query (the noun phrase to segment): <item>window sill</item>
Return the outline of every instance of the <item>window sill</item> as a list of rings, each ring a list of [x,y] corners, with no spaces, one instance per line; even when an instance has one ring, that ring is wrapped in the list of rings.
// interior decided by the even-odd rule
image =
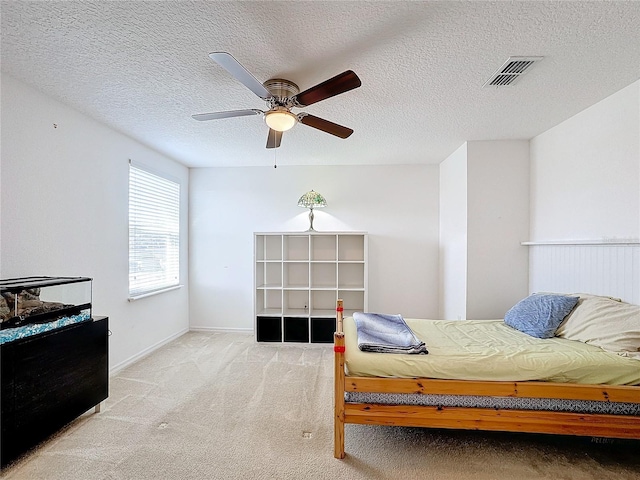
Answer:
[[[144,298],[156,295],[175,290],[182,288],[185,285],[177,285],[169,287],[137,295],[128,297],[128,301],[130,302],[138,300]]]

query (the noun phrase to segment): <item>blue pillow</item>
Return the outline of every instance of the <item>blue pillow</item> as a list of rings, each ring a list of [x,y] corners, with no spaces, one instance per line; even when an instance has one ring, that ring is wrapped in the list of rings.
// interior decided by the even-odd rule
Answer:
[[[512,307],[505,315],[504,321],[507,325],[531,336],[539,338],[550,338],[554,336],[555,332],[564,319],[571,311],[579,300],[579,297],[575,297],[559,295],[541,294],[534,294],[522,300]]]

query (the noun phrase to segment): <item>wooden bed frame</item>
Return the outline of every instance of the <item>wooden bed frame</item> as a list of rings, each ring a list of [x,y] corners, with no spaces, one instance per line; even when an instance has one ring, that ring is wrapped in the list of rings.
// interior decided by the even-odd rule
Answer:
[[[334,422],[334,457],[341,459],[345,457],[345,424],[359,424],[464,429],[556,434],[634,439],[640,439],[640,416],[574,413],[553,411],[513,410],[486,408],[403,405],[387,405],[367,403],[350,403],[345,401],[345,392],[465,395],[608,401],[617,402],[640,403],[640,386],[619,386],[537,382],[533,381],[517,382],[441,380],[425,378],[390,378],[349,376],[345,374],[345,345],[343,329],[343,301],[337,300],[337,330],[334,336],[335,397]]]

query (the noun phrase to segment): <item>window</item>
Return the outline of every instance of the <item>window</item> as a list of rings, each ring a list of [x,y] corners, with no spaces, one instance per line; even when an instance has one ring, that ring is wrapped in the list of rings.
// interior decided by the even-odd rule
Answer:
[[[179,236],[180,184],[154,174],[130,164],[129,177],[129,298],[133,299],[173,287],[177,287],[179,283]]]

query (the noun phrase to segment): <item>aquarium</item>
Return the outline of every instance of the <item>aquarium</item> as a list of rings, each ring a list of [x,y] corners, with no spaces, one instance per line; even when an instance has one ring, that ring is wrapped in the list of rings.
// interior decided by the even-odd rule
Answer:
[[[55,277],[36,276],[0,280],[0,329],[12,328],[25,325],[52,322],[66,317],[79,316],[91,318],[92,298],[92,279],[85,277]]]

